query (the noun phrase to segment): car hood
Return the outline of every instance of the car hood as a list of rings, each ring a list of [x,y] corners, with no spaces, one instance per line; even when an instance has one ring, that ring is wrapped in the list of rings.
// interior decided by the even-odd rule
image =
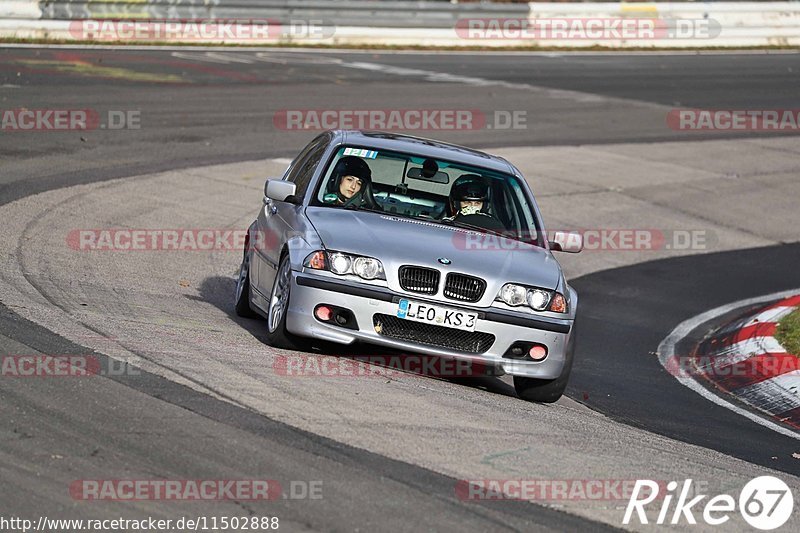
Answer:
[[[322,207],[308,207],[307,216],[316,229],[326,249],[379,258],[388,270],[403,264],[426,266],[445,271],[466,273],[502,283],[513,282],[551,289],[557,288],[560,276],[560,266],[549,251],[535,246],[492,235],[421,220],[411,219],[386,214]],[[439,258],[449,259],[451,263],[444,267]]]

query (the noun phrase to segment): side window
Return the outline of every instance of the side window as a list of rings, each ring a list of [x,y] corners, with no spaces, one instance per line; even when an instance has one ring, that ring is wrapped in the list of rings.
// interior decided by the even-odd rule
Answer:
[[[532,205],[530,205],[521,186],[517,178],[509,179],[511,194],[511,200],[518,215],[521,233],[523,240],[528,240],[534,236],[537,246],[543,246],[539,241],[539,227],[535,218]]]
[[[308,188],[311,179],[319,163],[322,158],[329,143],[329,135],[322,135],[314,140],[298,157],[290,170],[286,179],[295,183],[297,187],[296,194],[297,198],[303,198]]]

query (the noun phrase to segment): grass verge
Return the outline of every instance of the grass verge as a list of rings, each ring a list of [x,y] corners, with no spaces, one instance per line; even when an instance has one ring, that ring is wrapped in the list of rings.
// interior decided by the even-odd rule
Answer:
[[[788,352],[796,356],[800,357],[800,307],[792,312],[781,320],[777,328],[775,337]]]

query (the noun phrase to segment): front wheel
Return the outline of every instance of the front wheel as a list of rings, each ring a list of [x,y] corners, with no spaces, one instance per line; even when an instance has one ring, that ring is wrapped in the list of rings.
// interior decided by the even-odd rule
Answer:
[[[576,334],[573,322],[572,334],[566,352],[566,358],[565,365],[560,376],[556,379],[548,380],[517,376],[513,376],[514,386],[519,398],[524,400],[533,402],[550,403],[556,402],[563,394],[566,388],[570,375],[574,357],[575,340]]]
[[[249,318],[257,317],[257,315],[250,306],[250,282],[249,278],[250,258],[250,254],[245,250],[239,272],[235,297],[235,311],[238,316]]]
[[[290,300],[291,278],[291,265],[288,253],[281,257],[271,293],[267,318],[267,341],[272,347],[287,349],[301,349],[305,343],[299,338],[288,332],[286,324]]]

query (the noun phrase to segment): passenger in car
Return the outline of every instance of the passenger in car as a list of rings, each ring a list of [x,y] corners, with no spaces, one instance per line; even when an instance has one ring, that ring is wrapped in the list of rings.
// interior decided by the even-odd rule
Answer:
[[[374,198],[372,190],[371,170],[368,164],[361,158],[354,156],[344,156],[337,162],[326,186],[326,193],[323,198],[323,202],[345,207],[362,207],[370,209],[380,209]]]

